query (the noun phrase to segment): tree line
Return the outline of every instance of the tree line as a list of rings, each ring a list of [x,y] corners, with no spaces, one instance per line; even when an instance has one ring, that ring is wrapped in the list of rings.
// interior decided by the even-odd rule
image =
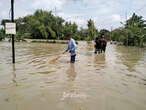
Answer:
[[[17,19],[15,19],[16,25],[17,35],[16,33],[15,37],[18,41],[26,38],[31,39],[52,39],[63,40],[67,39],[64,37],[68,34],[72,34],[73,38],[76,40],[93,40],[97,37],[99,37],[103,34],[104,34],[106,39],[109,40],[111,40],[121,42],[124,44],[122,45],[133,46],[138,46],[142,47],[146,41],[146,26],[145,21],[142,16],[139,16],[134,13],[126,22],[125,25],[123,22],[123,27],[120,27],[112,31],[106,30],[108,29],[103,29],[99,31],[98,30],[95,26],[94,21],[91,19],[90,18],[87,22],[87,29],[81,28],[79,29],[78,25],[75,22],[73,23],[66,21],[61,17],[57,16],[54,16],[51,11],[37,10],[32,15],[28,15],[24,17],[21,17]],[[5,35],[6,36],[4,33],[4,29],[0,29],[0,40],[4,39]],[[4,28],[6,22],[10,22],[11,21],[7,19],[3,19],[1,22],[1,24]]]
[[[79,29],[77,24],[75,22],[73,23],[66,21],[61,17],[57,16],[54,16],[51,11],[37,10],[34,14],[25,16],[26,17],[21,17],[17,19],[15,19],[17,35],[16,33],[15,37],[17,40],[21,40],[25,38],[32,39],[54,39],[63,40],[67,39],[64,37],[68,34],[72,34],[73,38],[76,40],[94,40],[95,38],[99,33],[94,24],[94,21],[90,19],[87,23],[88,28],[87,29],[81,28]],[[1,22],[1,26],[2,24],[4,28],[5,27],[5,23],[8,22],[10,22],[11,21],[7,19],[3,19]],[[3,39],[5,35],[4,33],[4,29],[0,29],[0,38]]]
[[[66,35],[68,34],[72,34],[74,38],[74,39],[79,40],[84,40],[85,38],[85,36],[81,36],[81,34],[76,23],[67,22],[62,18],[58,16],[54,16],[51,11],[49,11],[37,10],[34,14],[19,18],[15,20],[17,29],[17,34],[15,35],[16,39],[22,39],[26,38],[35,39],[53,39],[64,40]],[[6,22],[10,22],[10,20],[5,19],[3,20],[2,20],[1,24],[4,26]],[[85,32],[83,29],[82,32]],[[2,29],[1,30],[2,32]]]
[[[122,45],[131,46],[136,46],[143,47],[146,42],[146,20],[144,20],[142,16],[139,16],[134,13],[133,13],[132,17],[131,17],[127,20],[125,24],[121,22],[123,25],[123,27],[121,27],[112,31],[111,34],[111,40],[118,41],[118,42],[122,42],[124,44]]]

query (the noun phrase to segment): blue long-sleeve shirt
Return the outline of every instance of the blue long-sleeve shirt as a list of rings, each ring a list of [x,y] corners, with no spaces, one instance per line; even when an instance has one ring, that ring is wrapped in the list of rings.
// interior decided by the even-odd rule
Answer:
[[[71,51],[71,56],[77,55],[76,54],[76,52],[77,44],[76,44],[74,39],[70,39],[72,40],[69,40],[67,50],[66,48],[66,52],[69,51]]]

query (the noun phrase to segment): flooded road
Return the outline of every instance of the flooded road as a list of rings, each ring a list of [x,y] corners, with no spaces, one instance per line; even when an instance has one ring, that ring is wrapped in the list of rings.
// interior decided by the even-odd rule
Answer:
[[[77,61],[74,65],[69,63],[70,57],[69,53],[61,56],[57,61],[52,64],[48,62],[57,57],[66,47],[66,45],[60,44],[29,43],[16,43],[16,63],[14,66],[11,62],[11,43],[5,42],[0,42],[0,110],[146,110],[146,50],[144,47],[143,49],[132,47],[128,47],[112,45],[108,44],[106,54],[94,55],[93,45],[85,42],[79,42],[77,53]]]

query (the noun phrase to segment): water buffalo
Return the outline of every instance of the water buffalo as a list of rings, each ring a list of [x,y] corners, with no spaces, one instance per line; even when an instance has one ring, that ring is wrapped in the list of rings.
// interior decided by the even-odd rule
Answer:
[[[102,38],[96,38],[95,43],[95,53],[96,55],[98,51],[98,54],[102,53],[106,51],[106,48],[107,42],[105,38],[101,37]]]

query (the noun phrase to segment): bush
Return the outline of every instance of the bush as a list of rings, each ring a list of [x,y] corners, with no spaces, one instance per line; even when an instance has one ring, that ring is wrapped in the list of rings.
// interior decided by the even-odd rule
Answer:
[[[5,37],[3,30],[0,30],[0,41],[2,41]]]
[[[84,40],[89,41],[91,40],[89,36]]]

